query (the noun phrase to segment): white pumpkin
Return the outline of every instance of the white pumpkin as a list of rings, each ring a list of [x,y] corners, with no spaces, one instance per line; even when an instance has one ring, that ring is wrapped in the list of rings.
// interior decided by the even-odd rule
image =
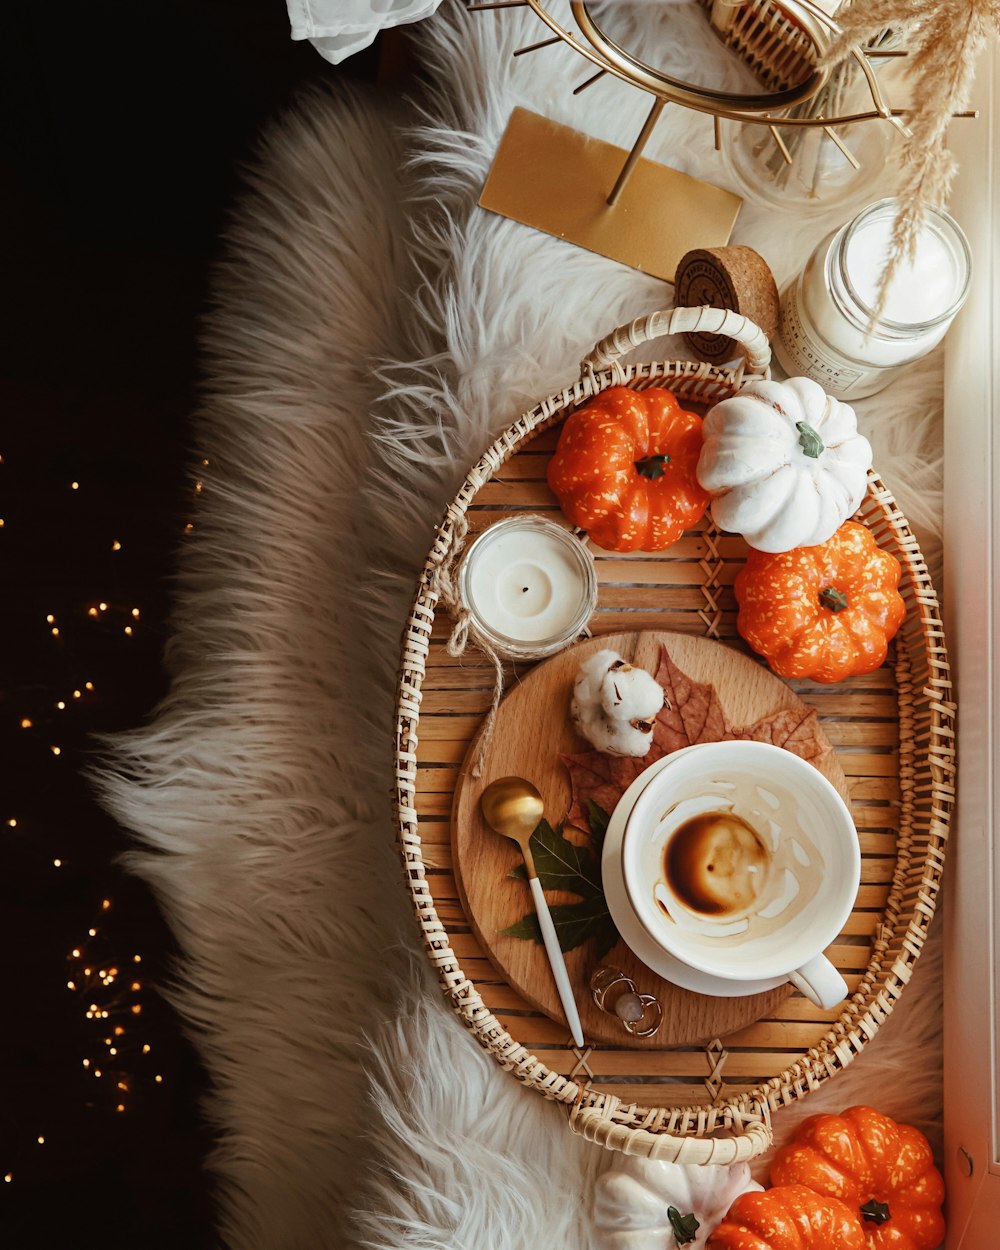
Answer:
[[[785,381],[751,381],[736,396],[718,403],[707,413],[704,423],[704,442],[697,468],[698,483],[712,497],[711,514],[719,528],[741,534],[752,548],[772,553],[823,543],[859,508],[867,487],[867,474],[872,462],[871,444],[859,433],[853,408],[826,394],[818,383],[803,377]]]
[[[598,1178],[594,1191],[594,1244],[598,1250],[677,1250],[678,1244],[668,1213],[670,1206],[682,1217],[693,1213],[699,1224],[693,1240],[685,1243],[684,1250],[702,1250],[709,1236],[720,1223],[737,1197],[744,1192],[761,1190],[762,1186],[753,1181],[748,1164],[720,1165],[685,1165],[631,1156],[616,1156],[613,1165]]]

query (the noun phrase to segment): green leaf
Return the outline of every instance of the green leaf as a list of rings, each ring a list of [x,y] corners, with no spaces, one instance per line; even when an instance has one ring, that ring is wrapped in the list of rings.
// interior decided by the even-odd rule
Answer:
[[[700,1223],[692,1212],[682,1217],[677,1208],[669,1205],[667,1213],[677,1245],[682,1246],[694,1240],[696,1236]]]
[[[591,798],[587,798],[588,821],[591,832],[593,848],[596,854],[600,854],[610,820],[610,814]]]
[[[562,952],[574,950],[590,938],[596,939],[595,956],[599,960],[619,941],[619,935],[602,896],[584,899],[579,902],[552,905],[549,909]],[[503,930],[503,934],[522,940],[531,940],[541,945],[543,941],[536,913],[532,912]]]
[[[805,422],[801,421],[796,423],[796,428],[800,436],[798,440],[804,454],[808,457],[818,459],[825,449],[822,439],[818,432]]]
[[[891,1217],[889,1205],[873,1198],[860,1207],[860,1211],[865,1220],[880,1225],[888,1221]]]
[[[542,945],[543,941],[537,916],[534,911],[513,924],[502,930],[503,934],[522,940],[530,940]]]
[[[620,935],[610,914],[605,907],[605,915],[594,917],[589,936],[595,937],[594,957],[597,961],[601,961],[620,941]]]
[[[538,877],[543,889],[568,891],[586,897],[603,897],[599,861],[591,847],[572,844],[562,835],[562,827],[556,830],[543,818],[532,834],[529,842]],[[517,879],[527,879],[526,869],[522,863],[509,874]]]
[[[596,847],[574,845],[563,836],[562,827],[555,830],[543,819],[531,835],[530,843],[540,884],[544,890],[556,890],[577,895],[581,901],[551,905],[550,911],[561,948],[564,952],[574,949],[590,938],[595,939],[595,955],[599,960],[618,942],[619,936],[609,913],[602,889],[600,862]],[[542,938],[536,915],[532,912],[502,931],[509,936],[542,944]],[[608,817],[595,803],[591,819],[596,820],[595,844],[603,837]],[[521,864],[509,875],[523,880],[528,875]]]

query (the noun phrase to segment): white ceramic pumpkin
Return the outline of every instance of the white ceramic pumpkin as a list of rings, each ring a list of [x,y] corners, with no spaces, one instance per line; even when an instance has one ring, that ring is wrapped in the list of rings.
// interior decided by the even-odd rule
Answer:
[[[692,1240],[684,1242],[684,1250],[702,1250],[709,1236],[722,1220],[735,1199],[744,1192],[761,1190],[762,1186],[753,1181],[748,1164],[720,1165],[685,1165],[631,1156],[616,1156],[613,1165],[598,1178],[594,1192],[594,1244],[598,1250],[677,1250],[679,1243],[667,1211],[673,1207],[681,1218],[693,1213],[699,1224]]]
[[[735,396],[717,403],[705,416],[703,445],[697,468],[698,483],[710,494],[712,519],[722,529],[741,534],[752,548],[772,553],[823,543],[857,510],[864,496],[872,460],[871,444],[857,431],[856,415],[850,406],[826,394],[818,383],[804,377],[783,381],[751,381]]]

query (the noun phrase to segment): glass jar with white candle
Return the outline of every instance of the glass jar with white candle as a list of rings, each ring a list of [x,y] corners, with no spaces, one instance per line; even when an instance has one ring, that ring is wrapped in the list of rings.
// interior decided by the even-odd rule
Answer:
[[[825,238],[810,257],[803,272],[782,295],[780,329],[772,345],[777,358],[789,376],[807,376],[820,383],[829,394],[846,399],[862,398],[880,391],[907,364],[926,354],[940,341],[968,295],[971,273],[971,253],[963,231],[947,213],[928,207],[912,260],[902,260],[890,285],[884,311],[868,332],[897,212],[896,199],[876,201],[846,225]]]
[[[533,514],[513,517],[490,526],[470,544],[461,562],[458,581],[460,598],[476,631],[499,653],[513,659],[536,659],[551,655],[570,644],[585,630],[597,603],[597,580],[594,559],[584,544],[570,531],[548,519]]]

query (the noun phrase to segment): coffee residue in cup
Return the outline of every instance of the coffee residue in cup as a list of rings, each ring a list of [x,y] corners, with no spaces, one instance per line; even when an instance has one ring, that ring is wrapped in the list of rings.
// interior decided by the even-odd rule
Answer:
[[[664,850],[663,875],[678,900],[691,911],[717,920],[738,918],[754,910],[765,893],[772,856],[761,837],[751,825],[730,809],[698,813],[685,821],[674,831]]]
[[[685,794],[661,814],[656,828],[667,833],[659,852],[652,896],[663,919],[711,940],[732,941],[764,937],[783,928],[820,893],[826,858],[807,830],[807,823],[793,792],[777,791],[754,777],[715,778],[699,783],[700,793]]]

